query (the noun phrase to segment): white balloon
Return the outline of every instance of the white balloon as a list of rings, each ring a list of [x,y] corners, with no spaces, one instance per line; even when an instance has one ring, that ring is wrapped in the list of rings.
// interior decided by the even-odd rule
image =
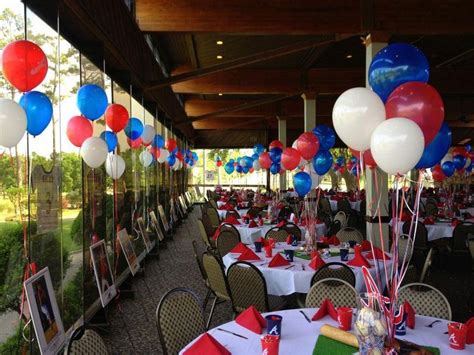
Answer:
[[[384,171],[389,174],[403,174],[414,168],[422,156],[424,149],[424,136],[420,127],[414,122],[405,118],[391,118],[381,123],[374,131],[371,138],[370,148],[374,159],[378,166]]]
[[[139,156],[139,159],[143,166],[146,167],[150,166],[153,161],[153,155],[147,150],[145,150],[141,152]]]
[[[98,137],[88,137],[83,143],[80,150],[80,154],[82,158],[87,165],[92,168],[97,168],[101,166],[105,161],[107,157],[108,151],[108,147],[105,141]]]
[[[155,135],[155,128],[152,126],[147,124],[145,125],[144,126],[143,132],[141,136],[141,137],[144,144],[148,144],[151,143]]]
[[[443,158],[440,163],[441,166],[443,163],[448,161],[451,162],[453,161],[453,156],[452,154],[448,152]]]
[[[20,142],[26,131],[27,123],[26,114],[23,108],[19,104],[12,100],[8,99],[0,98],[0,145],[7,148],[13,147]]]
[[[472,159],[468,158],[467,157],[466,162],[464,166],[464,168],[468,168],[471,164],[471,160]]]
[[[166,162],[169,155],[169,154],[168,150],[160,148],[160,154],[157,160],[158,160],[159,163],[163,163]]]
[[[259,171],[261,168],[260,164],[258,160],[254,160],[253,163],[253,168],[256,170],[254,171]]]
[[[292,148],[297,150],[297,140],[295,140],[292,144],[291,148],[292,146]]]
[[[108,156],[106,163],[106,171],[109,176],[113,179],[119,179],[123,174],[125,170],[125,162],[123,158],[119,155],[113,154]]]
[[[339,96],[333,107],[332,117],[334,128],[337,134],[346,145],[356,150],[363,151],[369,149],[370,145],[371,135],[376,127],[385,120],[386,116],[384,104],[377,94],[366,88],[358,87],[347,90]]]

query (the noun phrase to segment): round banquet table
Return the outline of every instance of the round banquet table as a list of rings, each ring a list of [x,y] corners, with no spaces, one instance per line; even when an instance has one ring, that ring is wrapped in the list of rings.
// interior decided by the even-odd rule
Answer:
[[[293,267],[286,269],[289,266],[273,267],[268,267],[268,262],[272,259],[265,257],[264,252],[256,253],[261,259],[261,261],[252,262],[262,273],[266,281],[268,294],[279,296],[290,295],[294,293],[309,293],[311,279],[316,271],[309,267],[310,260],[303,259],[295,256],[292,263]],[[350,267],[355,274],[356,280],[355,288],[359,293],[366,290],[361,267]],[[277,252],[282,252],[286,249],[297,249],[303,244],[301,243],[296,247],[281,242],[277,244],[273,250],[273,257]],[[223,261],[226,269],[237,260],[240,254],[236,253],[230,253],[224,256]],[[347,263],[340,260],[340,256],[334,256],[324,259],[326,263],[332,262]],[[375,280],[377,280],[376,275],[377,271],[375,267],[371,267],[369,271]],[[383,262],[381,259],[378,263],[381,276],[383,276]],[[387,259],[387,270],[390,272],[392,265],[392,261]],[[381,277],[382,286],[385,287],[385,277]],[[353,259],[353,254],[349,254],[349,260]],[[369,263],[374,264],[373,260],[369,259]],[[250,249],[254,250],[253,244]],[[362,252],[365,255],[369,252]]]
[[[361,201],[359,200],[355,201],[349,201],[351,208],[352,209],[356,211],[360,212],[360,207]],[[334,213],[335,212],[338,210],[337,206],[337,202],[339,201],[333,200],[329,200],[331,209]]]
[[[235,226],[239,232],[240,236],[241,242],[245,244],[252,245],[257,239],[261,237],[265,237],[266,234],[271,228],[276,227],[276,224],[266,225],[250,228],[241,221],[241,225],[235,225]],[[327,226],[323,223],[316,225],[316,230],[317,236],[325,236],[327,231]],[[298,226],[301,230],[302,234],[302,238],[304,238],[306,228],[302,226]]]
[[[277,314],[283,316],[281,338],[279,346],[279,354],[300,354],[298,355],[312,354],[322,325],[327,324],[337,327],[337,322],[327,316],[317,321],[308,322],[300,311],[302,311],[311,319],[318,308],[308,308],[306,309],[299,309],[280,311],[263,314],[263,316],[270,314]],[[449,347],[448,335],[443,333],[447,331],[447,325],[450,321],[442,320],[431,328],[425,326],[433,322],[437,318],[416,315],[415,324],[415,329],[407,328],[407,332],[406,336],[397,336],[397,338],[403,339],[424,346],[430,346],[439,348],[442,355],[447,354],[474,354],[474,344],[469,345],[463,350],[454,350]],[[239,325],[234,320],[207,331],[230,352],[235,355],[236,354],[248,355],[255,354],[262,354],[262,348],[260,339],[261,335],[255,333]],[[219,331],[218,328],[223,329],[238,334],[248,339],[244,339],[225,332]],[[181,354],[193,344],[197,337],[179,353]],[[355,332],[352,328],[351,333]]]
[[[451,222],[436,222],[432,225],[425,225],[427,232],[427,237],[428,241],[433,241],[438,239],[447,238],[452,238],[455,226],[451,226]],[[397,225],[398,231],[401,235],[403,233],[402,230],[403,224],[406,223],[402,221],[398,221]],[[393,220],[392,219],[389,224],[393,229]]]

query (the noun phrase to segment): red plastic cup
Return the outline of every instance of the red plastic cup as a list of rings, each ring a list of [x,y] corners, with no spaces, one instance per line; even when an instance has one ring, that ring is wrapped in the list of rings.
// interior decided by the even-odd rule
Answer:
[[[448,328],[449,342],[450,347],[457,350],[461,350],[465,348],[466,338],[467,332],[467,328],[464,324],[460,323],[456,323],[454,322],[448,324]]]
[[[280,338],[279,336],[271,335],[265,335],[261,337],[262,353],[264,355],[278,355],[279,351],[279,344]]]
[[[339,307],[337,310],[337,318],[339,326],[339,329],[343,330],[348,331],[351,329],[352,323],[352,309],[348,307]]]
[[[272,257],[272,249],[271,245],[266,246],[264,248],[265,252],[265,256],[268,257]]]

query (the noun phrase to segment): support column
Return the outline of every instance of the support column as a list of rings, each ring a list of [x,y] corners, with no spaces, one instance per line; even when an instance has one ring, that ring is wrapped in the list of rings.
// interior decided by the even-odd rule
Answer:
[[[316,94],[314,93],[303,93],[302,97],[304,101],[304,130],[305,132],[310,131],[316,126]]]
[[[367,167],[365,173],[366,179],[365,183],[367,207],[366,230],[367,239],[373,242],[376,246],[381,247],[379,221],[376,209],[380,197],[380,214],[382,222],[382,226],[383,244],[386,251],[389,247],[389,240],[388,225],[390,217],[388,214],[388,174],[378,168],[374,171]],[[373,57],[383,48],[387,45],[389,35],[385,33],[372,33],[367,36],[365,41],[366,49],[366,87],[369,87],[368,78],[368,71]]]
[[[277,117],[278,123],[278,139],[283,145],[285,148],[287,145],[287,130],[286,117]],[[280,191],[288,189],[287,188],[286,177],[287,173],[285,172],[284,174],[280,174],[279,177],[279,187]]]

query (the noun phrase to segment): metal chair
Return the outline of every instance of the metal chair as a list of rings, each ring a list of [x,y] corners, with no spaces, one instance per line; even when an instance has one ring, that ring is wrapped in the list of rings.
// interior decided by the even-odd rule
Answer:
[[[208,249],[214,249],[214,246],[211,242],[212,239],[208,235],[202,220],[200,219],[197,220],[198,228],[200,233],[201,239]]]
[[[267,231],[267,232],[265,236],[265,239],[271,238],[275,239],[276,242],[286,242],[287,236],[288,238],[288,232],[283,228],[285,227],[274,227]]]
[[[226,218],[231,217],[235,217],[233,218],[239,219],[241,218],[240,214],[236,211],[235,210],[231,210],[226,213]]]
[[[337,201],[337,210],[340,211],[344,212],[346,216],[348,216],[352,214],[353,212],[349,201],[345,198],[341,199],[342,200]]]
[[[310,289],[306,297],[305,307],[312,308],[319,307],[326,298],[330,299],[335,307],[348,307],[357,308],[357,292],[354,287],[344,280],[333,278],[328,278],[317,281]]]
[[[416,282],[418,282],[418,272],[415,266],[413,265],[409,265],[407,269],[404,277],[401,283],[402,286],[408,284]]]
[[[336,220],[332,221],[328,228],[327,235],[328,236],[332,236],[337,234],[341,228],[341,224],[340,220]]]
[[[350,227],[346,227],[339,230],[336,234],[337,238],[342,242],[347,242],[351,240],[353,240],[360,244],[363,240],[363,236],[361,232],[360,233],[357,229]]]
[[[294,235],[298,241],[301,241],[302,235],[301,229],[295,224],[293,223],[287,223],[283,228],[287,233],[288,234]]]
[[[161,299],[157,307],[156,314],[156,323],[163,352],[163,354],[176,354],[184,348],[190,342],[206,330],[203,309],[198,297],[192,290],[185,288],[174,288],[166,293]]]
[[[217,209],[213,208],[208,208],[206,212],[207,216],[208,216],[211,223],[213,227],[218,227],[220,223],[220,219],[218,214]]]
[[[474,256],[474,223],[465,222],[456,226],[453,232],[453,236],[451,239],[451,264],[456,268],[462,267],[463,268],[472,268],[473,264]]]
[[[201,276],[203,280],[204,284],[208,291],[205,298],[203,305],[204,310],[205,309],[210,296],[212,292],[210,288],[208,277],[205,270],[201,259],[199,258],[196,241],[193,240],[192,243],[193,253],[197,263]]]
[[[316,271],[312,277],[310,285],[312,286],[317,282],[321,280],[331,278],[345,281],[352,286],[355,287],[356,280],[354,272],[346,265],[342,263],[336,262],[332,262],[326,264]]]
[[[232,224],[228,223],[225,223],[220,226],[220,231],[229,231],[233,233],[239,237],[240,240],[240,234],[237,228]]]
[[[398,301],[400,304],[407,300],[418,315],[422,315],[444,319],[451,320],[452,316],[451,307],[446,297],[436,288],[430,285],[422,283],[411,283],[400,287],[399,292]]]
[[[343,228],[347,226],[347,219],[346,215],[343,211],[338,211],[334,217],[334,221],[339,220],[341,224],[341,228]]]
[[[209,200],[209,204],[210,204],[212,208],[217,209],[218,209],[218,207],[216,201],[212,198],[210,199]]]
[[[323,212],[329,215],[332,215],[332,212],[329,200],[326,198],[321,198],[320,201],[320,207],[322,211]]]
[[[213,236],[218,226],[214,226],[210,218],[207,214],[203,214],[201,218],[201,220],[203,224],[207,235],[209,236]]]
[[[108,354],[108,352],[104,342],[100,335],[92,329],[88,329],[84,326],[80,326],[74,330],[70,337],[66,346],[65,354],[68,355],[92,354],[103,355]]]
[[[425,260],[420,278],[420,282],[422,282],[423,283],[430,270],[431,264],[432,264],[433,248],[431,248],[428,253],[425,259]]]
[[[218,253],[220,256],[222,258],[232,250],[240,241],[240,237],[234,233],[230,231],[226,230],[221,230],[217,238],[216,245]]]
[[[404,258],[405,259],[405,263],[409,263],[411,259],[413,252],[413,243],[409,236],[405,234],[403,234],[399,236],[398,243],[398,259],[400,264],[404,262]],[[406,258],[405,256],[406,253]]]

